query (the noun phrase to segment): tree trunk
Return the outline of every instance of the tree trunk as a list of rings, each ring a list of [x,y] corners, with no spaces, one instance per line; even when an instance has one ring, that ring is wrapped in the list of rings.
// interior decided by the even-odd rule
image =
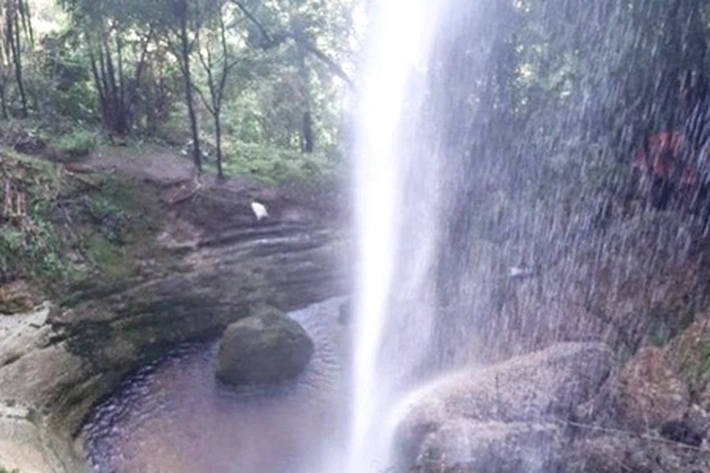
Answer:
[[[306,54],[300,43],[297,42],[298,60],[298,67],[301,78],[302,94],[303,105],[305,109],[302,115],[302,120],[300,134],[301,151],[304,153],[312,153],[315,147],[311,109],[311,93],[309,85],[310,82],[308,69],[306,66],[305,58]]]
[[[10,114],[7,102],[7,75],[4,58],[6,57],[6,49],[0,46],[0,107],[2,111],[2,119],[10,119]]]
[[[90,43],[89,52],[90,67],[99,99],[100,113],[103,127],[112,135],[124,136],[130,133],[132,122],[129,104],[130,96],[127,91],[129,84],[124,75],[124,69],[123,46],[120,38],[116,38],[115,51],[112,51],[112,44],[105,31],[100,36],[89,36],[86,40]],[[121,35],[117,31],[115,35]]]
[[[2,84],[0,84],[0,106],[2,110],[2,117],[3,119],[7,119],[9,118],[9,114],[7,104],[6,94],[5,87],[5,83],[4,79],[0,79],[2,80]]]
[[[118,67],[114,66],[114,62],[110,44],[105,36],[102,43],[105,59],[105,82],[108,86],[108,108],[103,111],[108,120],[109,131],[115,133],[120,136],[124,136],[127,132],[127,122],[121,82],[121,70],[122,62],[120,46],[117,45]]]
[[[122,41],[119,34],[116,42],[117,60],[117,79],[118,88],[116,96],[116,102],[119,113],[117,127],[117,132],[121,135],[126,135],[130,133],[131,123],[131,119],[129,112],[128,103],[126,93],[126,82],[124,74],[123,51]]]
[[[219,179],[224,179],[223,167],[222,156],[222,149],[221,114],[221,109],[217,108],[214,115],[216,150],[216,157],[218,176]]]
[[[192,154],[195,166],[200,175],[202,172],[202,159],[200,147],[197,119],[193,99],[192,81],[190,65],[190,47],[188,35],[188,11],[187,0],[180,0],[179,4],[180,20],[180,32],[181,52],[182,70],[184,81],[186,103],[188,108],[188,113],[190,124],[193,146]]]
[[[310,110],[303,113],[302,126],[302,141],[301,145],[303,153],[313,153],[314,149],[314,138],[312,118]]]
[[[28,113],[27,100],[24,84],[22,65],[21,44],[20,45],[21,38],[20,34],[21,30],[19,23],[19,16],[16,10],[16,5],[14,5],[5,14],[9,16],[6,19],[6,33],[9,43],[12,60],[18,91],[20,95],[22,111],[22,116],[26,117]]]

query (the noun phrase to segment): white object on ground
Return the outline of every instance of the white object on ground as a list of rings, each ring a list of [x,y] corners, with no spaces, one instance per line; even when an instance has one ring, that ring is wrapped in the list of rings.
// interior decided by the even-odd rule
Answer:
[[[257,219],[257,221],[261,221],[263,219],[269,217],[266,207],[262,204],[254,200],[251,204],[252,211],[253,211]]]

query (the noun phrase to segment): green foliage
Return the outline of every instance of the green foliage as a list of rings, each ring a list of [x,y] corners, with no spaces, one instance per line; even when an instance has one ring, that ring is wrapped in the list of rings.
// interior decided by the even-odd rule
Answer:
[[[20,226],[6,225],[0,228],[0,277],[12,277],[16,275],[26,275],[43,279],[47,281],[55,281],[61,278],[69,269],[67,264],[62,254],[62,247],[59,235],[50,223],[35,216]]]
[[[37,81],[39,86],[46,92],[41,95],[41,107],[44,115],[66,117],[85,122],[96,122],[94,111],[95,95],[91,85],[91,77],[85,52],[79,45],[79,39],[76,30],[69,29],[62,32],[51,32],[42,37],[36,56],[37,65],[41,72],[41,76]]]
[[[56,149],[61,153],[72,158],[80,158],[88,156],[93,151],[96,149],[98,142],[98,135],[94,132],[83,129],[77,129],[61,136],[56,140],[55,145]]]
[[[285,182],[293,182],[316,181],[331,178],[333,171],[333,166],[324,153],[303,153],[299,151],[260,144],[237,142],[225,144],[225,153],[228,158],[225,163],[226,175],[251,175],[268,183]]]
[[[256,143],[263,147],[301,149],[306,141],[314,142],[316,150],[331,153],[336,149],[345,95],[346,71],[350,69],[354,31],[351,19],[351,0],[339,0],[327,3],[311,0],[291,4],[275,2],[231,2],[224,0],[162,0],[155,2],[107,0],[60,0],[61,4],[69,14],[71,28],[46,37],[41,45],[44,68],[55,93],[50,109],[86,122],[93,121],[86,112],[94,109],[93,122],[99,116],[103,126],[118,134],[138,133],[156,136],[175,144],[185,143],[191,137],[187,125],[176,126],[176,117],[186,123],[185,73],[195,92],[199,132],[217,143],[216,131],[220,127],[222,140]],[[281,171],[283,162],[273,164],[279,174],[289,174]],[[69,142],[67,148],[81,150],[86,149]],[[221,126],[215,120],[223,117],[226,123]],[[268,166],[258,163],[259,173]],[[305,125],[308,114],[311,124]]]
[[[61,235],[52,217],[52,207],[58,191],[59,179],[55,168],[52,164],[26,159],[19,159],[6,156],[1,159],[3,165],[1,175],[5,184],[0,190],[0,201],[5,201],[6,192],[10,192],[9,199],[16,204],[11,210],[11,215],[3,216],[6,220],[0,228],[0,279],[12,279],[19,276],[36,278],[49,283],[57,282],[68,276],[73,266],[67,261]]]
[[[0,282],[24,277],[44,286],[51,291],[58,290],[70,283],[77,283],[87,279],[121,280],[133,275],[138,253],[149,251],[151,238],[158,227],[158,199],[151,187],[137,185],[132,180],[108,175],[72,176],[53,163],[28,157],[3,156],[0,169],[0,202],[4,202],[5,192],[10,189],[13,203],[18,195],[22,195],[26,204],[18,215],[4,216],[0,226]],[[8,188],[3,182],[11,182]]]
[[[707,380],[710,379],[710,342],[707,342],[701,345],[700,354],[700,367],[699,365],[700,372],[703,378]]]
[[[120,200],[115,198],[110,189],[102,188],[107,194],[97,192],[88,199],[82,200],[82,215],[93,228],[95,228],[100,235],[109,242],[120,245],[124,243],[129,221],[120,204]]]
[[[82,283],[87,278],[109,282],[116,282],[129,277],[134,273],[139,253],[149,251],[152,236],[157,228],[158,198],[148,187],[138,185],[130,179],[106,174],[89,176],[87,182],[82,181],[80,186],[70,191],[65,210],[71,217],[73,228],[72,244],[81,256],[86,270],[72,279],[72,283]],[[150,256],[157,257],[157,253]]]
[[[127,253],[125,248],[100,235],[94,235],[85,243],[88,257],[101,273],[104,278],[108,281],[115,281],[123,279],[131,275],[134,269],[133,261]]]
[[[0,473],[21,473],[19,469],[12,469],[12,470],[2,467],[0,467]]]

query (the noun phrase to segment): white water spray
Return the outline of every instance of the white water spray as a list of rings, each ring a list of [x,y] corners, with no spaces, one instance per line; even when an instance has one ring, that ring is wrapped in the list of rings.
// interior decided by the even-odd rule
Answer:
[[[360,113],[356,173],[356,210],[359,263],[356,285],[351,420],[347,473],[382,473],[388,466],[389,434],[384,426],[396,385],[397,370],[408,371],[422,353],[423,348],[410,336],[412,328],[423,334],[428,331],[425,323],[412,327],[411,313],[422,309],[407,311],[411,320],[390,320],[395,288],[407,302],[416,304],[409,293],[423,289],[418,282],[427,271],[433,251],[433,232],[417,230],[408,235],[401,235],[411,223],[404,225],[413,215],[405,210],[405,177],[411,174],[413,156],[425,152],[414,143],[416,117],[425,89],[424,80],[436,5],[424,0],[385,0],[373,8],[363,94]],[[426,228],[434,224],[435,170],[429,166],[427,183],[421,188],[420,201],[406,205],[420,210],[419,223]],[[408,270],[407,276],[400,274],[403,260]],[[389,334],[394,331],[400,340],[390,340]],[[409,239],[406,245],[401,244],[401,237]],[[414,181],[422,180],[415,172]],[[417,256],[410,254],[413,246]]]

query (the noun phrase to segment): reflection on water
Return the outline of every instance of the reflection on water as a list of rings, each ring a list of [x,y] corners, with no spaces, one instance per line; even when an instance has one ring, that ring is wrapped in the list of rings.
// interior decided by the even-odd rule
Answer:
[[[245,388],[235,391],[219,386],[212,373],[217,344],[195,344],[182,347],[157,364],[147,367],[125,382],[115,395],[97,407],[85,430],[90,461],[95,472],[106,473],[310,473],[323,470],[324,464],[340,453],[342,414],[338,399],[342,387],[340,363],[334,340],[337,330],[337,313],[341,300],[331,300],[291,314],[314,338],[316,351],[305,373],[296,382],[276,388]]]

